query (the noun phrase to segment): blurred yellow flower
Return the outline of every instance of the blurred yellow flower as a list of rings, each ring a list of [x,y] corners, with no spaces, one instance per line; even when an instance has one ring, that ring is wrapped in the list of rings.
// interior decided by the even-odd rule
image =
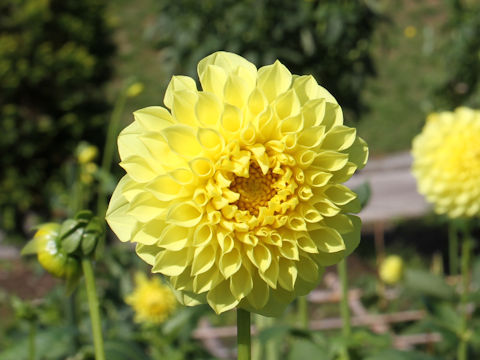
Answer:
[[[81,170],[80,179],[82,183],[87,184],[91,184],[94,180],[94,175],[98,170],[98,165],[92,162],[88,163],[84,164],[81,166]]]
[[[480,111],[463,107],[457,109],[453,112],[443,112],[430,114],[422,131],[413,141],[413,162],[412,171],[417,180],[419,192],[425,196],[429,202],[433,203],[437,214],[447,214],[450,218],[479,216],[480,210]]]
[[[91,162],[97,157],[98,153],[98,149],[96,146],[88,144],[89,143],[81,143],[78,148],[77,151],[77,159],[80,164],[85,164]]]
[[[385,258],[380,265],[379,270],[379,276],[382,281],[387,284],[395,284],[399,282],[403,277],[404,266],[403,261],[401,257],[396,255],[390,255]]]
[[[365,142],[356,135],[356,130],[343,125],[342,110],[331,94],[317,83],[312,76],[294,76],[279,61],[259,69],[242,57],[228,52],[217,52],[201,60],[197,68],[203,91],[198,91],[194,79],[184,76],[173,76],[163,100],[168,109],[158,106],[145,108],[134,113],[135,121],[121,132],[118,140],[121,165],[127,172],[116,188],[107,211],[107,221],[120,240],[136,242],[138,255],[153,267],[153,271],[167,275],[182,304],[193,305],[207,302],[218,313],[237,307],[266,315],[278,315],[296,296],[305,295],[315,287],[325,266],[337,263],[359,244],[360,218],[349,214],[359,210],[359,203],[354,192],[341,184],[366,163],[368,152]]]
[[[404,32],[404,36],[408,38],[412,38],[416,36],[417,32],[417,28],[414,26],[410,25],[410,26],[405,27]]]
[[[173,312],[177,306],[177,302],[173,293],[170,288],[163,284],[160,279],[156,278],[149,279],[142,273],[137,273],[135,277],[135,287],[134,292],[127,296],[125,300],[135,311],[135,321],[142,323],[147,323],[158,324],[164,322]]]
[[[127,90],[127,96],[132,98],[137,96],[143,91],[144,87],[142,83],[138,82],[137,82],[133,84],[129,86],[129,87]]]

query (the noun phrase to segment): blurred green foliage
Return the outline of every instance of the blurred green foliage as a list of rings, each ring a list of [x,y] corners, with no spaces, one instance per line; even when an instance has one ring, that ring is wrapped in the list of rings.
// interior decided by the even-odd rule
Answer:
[[[445,62],[446,78],[443,84],[437,90],[436,95],[441,109],[449,110],[462,105],[466,105],[478,108],[480,105],[480,2],[473,0],[448,0],[448,20],[446,26],[447,40],[442,51]]]
[[[370,39],[376,24],[382,17],[367,2],[354,0],[303,0],[299,1],[281,0],[228,0],[224,1],[214,0],[199,1],[195,0],[180,0],[176,1],[160,0],[155,11],[158,15],[156,20],[147,31],[147,35],[161,50],[166,59],[163,65],[168,67],[172,73],[195,75],[196,65],[201,58],[217,50],[231,51],[240,54],[259,66],[273,63],[277,58],[296,74],[311,74],[338,99],[350,120],[355,119],[363,109],[361,93],[366,78],[374,74],[374,69],[370,54]]]
[[[84,137],[97,144],[102,143],[104,136],[105,113],[109,109],[103,86],[110,77],[110,62],[114,49],[109,28],[105,19],[105,3],[101,0],[5,0],[0,3],[0,122],[0,153],[0,214],[0,227],[9,230],[15,228],[19,229],[22,223],[21,217],[27,209],[47,210],[49,202],[47,192],[52,187],[47,185],[58,175],[59,168],[72,153],[78,141]]]

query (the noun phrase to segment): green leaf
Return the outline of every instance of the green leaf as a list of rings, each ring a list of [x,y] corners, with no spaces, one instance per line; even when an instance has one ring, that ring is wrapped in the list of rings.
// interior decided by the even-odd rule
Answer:
[[[35,239],[30,240],[22,249],[20,253],[22,256],[29,255],[37,254],[38,250],[38,245],[39,239],[37,238],[33,238]]]
[[[354,188],[353,191],[356,193],[362,209],[367,205],[370,199],[371,195],[371,188],[370,183],[367,181]]]
[[[417,352],[409,351],[402,351],[390,349],[381,352],[375,355],[365,358],[365,360],[387,360],[385,359],[392,360],[440,360],[439,358],[435,357],[425,354]]]
[[[425,271],[419,270],[412,270],[410,269],[405,272],[405,286],[410,289],[423,295],[435,297],[447,300],[451,300],[455,298],[455,290],[450,286],[446,283],[442,277]]]
[[[66,237],[71,233],[75,231],[80,225],[81,224],[77,221],[72,219],[66,219],[62,224],[60,228],[59,235],[60,239],[62,239]]]
[[[146,355],[142,350],[136,343],[123,341],[107,341],[105,344],[105,355],[106,359],[124,360],[139,359],[137,360],[145,359],[149,359]]]
[[[75,216],[75,220],[76,220],[87,223],[92,219],[94,215],[93,215],[92,211],[88,210],[82,210],[78,212],[77,212]]]
[[[97,235],[96,235],[92,233],[85,233],[82,238],[81,243],[81,249],[83,254],[87,256],[91,254],[95,248],[95,247],[97,243]]]
[[[103,222],[97,217],[93,217],[89,222],[86,227],[85,230],[86,232],[100,234],[103,232]]]
[[[306,359],[325,360],[329,360],[327,353],[324,349],[310,341],[302,339],[297,339],[293,344],[290,351],[288,358],[290,360]]]
[[[83,235],[83,228],[79,227],[81,228],[78,228],[62,239],[61,246],[64,251],[68,254],[72,254],[73,253],[79,248]]]
[[[274,325],[276,326],[269,327],[261,330],[258,335],[257,338],[260,342],[265,343],[271,340],[281,338],[285,338],[285,337],[292,329],[292,327],[288,325]]]

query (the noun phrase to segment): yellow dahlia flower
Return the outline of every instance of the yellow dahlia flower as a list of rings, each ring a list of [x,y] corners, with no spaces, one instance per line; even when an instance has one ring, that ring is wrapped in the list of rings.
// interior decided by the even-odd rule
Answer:
[[[266,315],[277,315],[297,296],[306,294],[316,286],[324,267],[338,262],[357,246],[359,239],[360,219],[348,213],[359,211],[355,193],[340,184],[349,179],[357,168],[364,166],[367,158],[366,143],[356,136],[355,129],[344,126],[341,108],[331,94],[317,84],[312,76],[294,76],[279,61],[259,69],[243,58],[231,53],[217,52],[199,61],[198,70],[202,90],[198,90],[194,79],[183,76],[173,76],[164,98],[165,108],[158,106],[145,108],[134,113],[135,121],[121,132],[118,141],[121,165],[127,172],[116,188],[107,211],[107,221],[120,240],[136,242],[138,255],[153,267],[153,271],[167,276],[182,303],[192,305],[207,302],[218,313],[237,307]]]
[[[382,281],[387,284],[396,284],[401,280],[403,276],[404,266],[403,261],[401,257],[397,255],[390,255],[385,258],[381,263],[379,269],[379,276]]]
[[[135,277],[135,287],[134,292],[127,296],[125,300],[135,311],[135,321],[142,323],[149,323],[158,324],[164,322],[173,311],[175,310],[177,303],[174,295],[170,288],[165,285],[157,278],[148,279],[144,274],[138,273]]]
[[[412,171],[417,180],[419,192],[425,196],[429,202],[433,203],[436,212],[440,214],[447,214],[450,218],[479,216],[480,210],[480,111],[461,107],[452,112],[433,113],[427,117],[427,121],[422,131],[413,141],[413,164]]]

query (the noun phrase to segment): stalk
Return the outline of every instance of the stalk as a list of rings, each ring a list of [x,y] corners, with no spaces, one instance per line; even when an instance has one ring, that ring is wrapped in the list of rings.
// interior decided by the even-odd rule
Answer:
[[[82,267],[84,275],[88,301],[92,329],[92,333],[94,342],[95,354],[95,360],[105,360],[103,341],[101,326],[101,321],[100,317],[99,306],[95,283],[93,270],[91,262],[89,259],[83,258],[82,261]]]
[[[29,342],[29,346],[28,350],[29,354],[29,360],[35,360],[36,356],[36,321],[32,320],[31,322],[30,320]]]
[[[237,308],[237,338],[238,356],[238,360],[251,360],[251,346],[250,323],[251,323],[250,316],[250,312],[239,308]]]
[[[470,236],[468,228],[465,232],[465,236],[463,240],[462,247],[461,261],[462,279],[462,292],[461,297],[462,319],[462,324],[459,345],[457,355],[458,360],[467,360],[468,346],[468,311],[467,307],[469,292],[469,286],[470,282],[469,275],[469,269],[471,250],[471,243]]]
[[[350,338],[351,332],[351,323],[349,306],[348,299],[348,287],[347,268],[346,259],[344,259],[338,263],[337,268],[341,283],[341,302],[340,307],[342,322],[342,334],[346,342]],[[350,359],[347,346],[346,345],[342,352],[342,360],[348,360]]]

